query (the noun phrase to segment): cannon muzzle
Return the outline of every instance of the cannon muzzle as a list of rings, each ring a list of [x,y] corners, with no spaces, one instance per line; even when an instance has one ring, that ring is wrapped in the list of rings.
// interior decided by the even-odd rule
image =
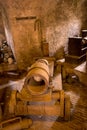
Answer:
[[[24,87],[28,88],[27,89],[30,93],[30,94],[34,95],[38,95],[43,94],[47,91],[49,84],[49,65],[47,60],[44,59],[40,59],[38,60],[33,64],[29,70],[29,71],[27,75],[24,83]]]

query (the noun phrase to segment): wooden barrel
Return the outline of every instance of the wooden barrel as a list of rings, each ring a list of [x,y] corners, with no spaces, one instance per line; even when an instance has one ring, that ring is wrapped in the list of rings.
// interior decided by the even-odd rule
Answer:
[[[33,95],[38,95],[43,94],[47,91],[49,84],[49,65],[47,60],[43,59],[40,59],[36,61],[31,67],[32,68],[30,68],[25,80],[24,87],[26,87],[29,92]]]

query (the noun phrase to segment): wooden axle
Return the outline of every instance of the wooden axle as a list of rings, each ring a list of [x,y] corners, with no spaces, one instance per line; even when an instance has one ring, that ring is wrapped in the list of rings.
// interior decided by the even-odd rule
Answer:
[[[59,104],[53,105],[44,105],[46,104],[42,105],[36,105],[38,104],[32,105],[25,105],[18,103],[15,110],[15,115],[18,115],[16,116],[21,115],[36,115],[36,116],[40,115],[44,115],[45,117],[45,115],[50,116],[58,116],[56,115],[62,116],[60,115],[61,113],[61,108]]]
[[[48,102],[53,100],[60,100],[62,92],[64,93],[63,89],[62,91],[52,92],[52,89],[49,89],[47,92],[47,93],[39,95],[36,96],[36,95],[32,95],[31,94],[27,92],[27,90],[24,88],[22,89],[22,93],[17,93],[17,95],[16,98],[22,100],[22,101],[33,101],[33,102],[38,102],[39,101],[39,102]],[[65,94],[63,96],[65,95]],[[13,92],[12,92],[13,93]],[[13,94],[12,95],[13,95]]]

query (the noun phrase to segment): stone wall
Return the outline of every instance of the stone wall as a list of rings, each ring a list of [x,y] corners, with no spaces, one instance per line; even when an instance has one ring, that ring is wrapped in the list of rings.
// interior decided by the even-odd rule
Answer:
[[[5,40],[5,32],[4,28],[3,21],[1,13],[0,14],[0,47],[2,45],[2,41]]]
[[[13,52],[14,50],[15,55],[19,68],[25,68],[29,66],[33,61],[33,57],[40,56],[42,56],[41,46],[41,42],[44,38],[49,44],[49,54],[50,56],[54,56],[58,59],[63,57],[64,53],[64,50],[67,51],[67,47],[68,37],[73,36],[78,36],[80,33],[82,26],[82,21],[84,24],[84,21],[82,19],[85,13],[83,13],[82,10],[86,11],[82,6],[86,0],[81,1],[77,0],[60,0],[62,1],[56,0],[9,0],[0,0],[4,8],[5,9],[9,24],[11,34],[13,42],[13,44],[11,41]],[[36,17],[36,19],[30,19],[30,17]]]

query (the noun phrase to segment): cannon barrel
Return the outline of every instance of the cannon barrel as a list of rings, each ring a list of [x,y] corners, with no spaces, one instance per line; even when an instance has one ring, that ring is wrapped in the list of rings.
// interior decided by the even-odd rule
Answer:
[[[29,93],[30,91],[30,94],[34,95],[38,95],[43,94],[47,91],[49,84],[49,65],[47,60],[43,59],[40,59],[38,60],[31,66],[27,75],[24,83],[24,87],[26,87],[28,91]]]

